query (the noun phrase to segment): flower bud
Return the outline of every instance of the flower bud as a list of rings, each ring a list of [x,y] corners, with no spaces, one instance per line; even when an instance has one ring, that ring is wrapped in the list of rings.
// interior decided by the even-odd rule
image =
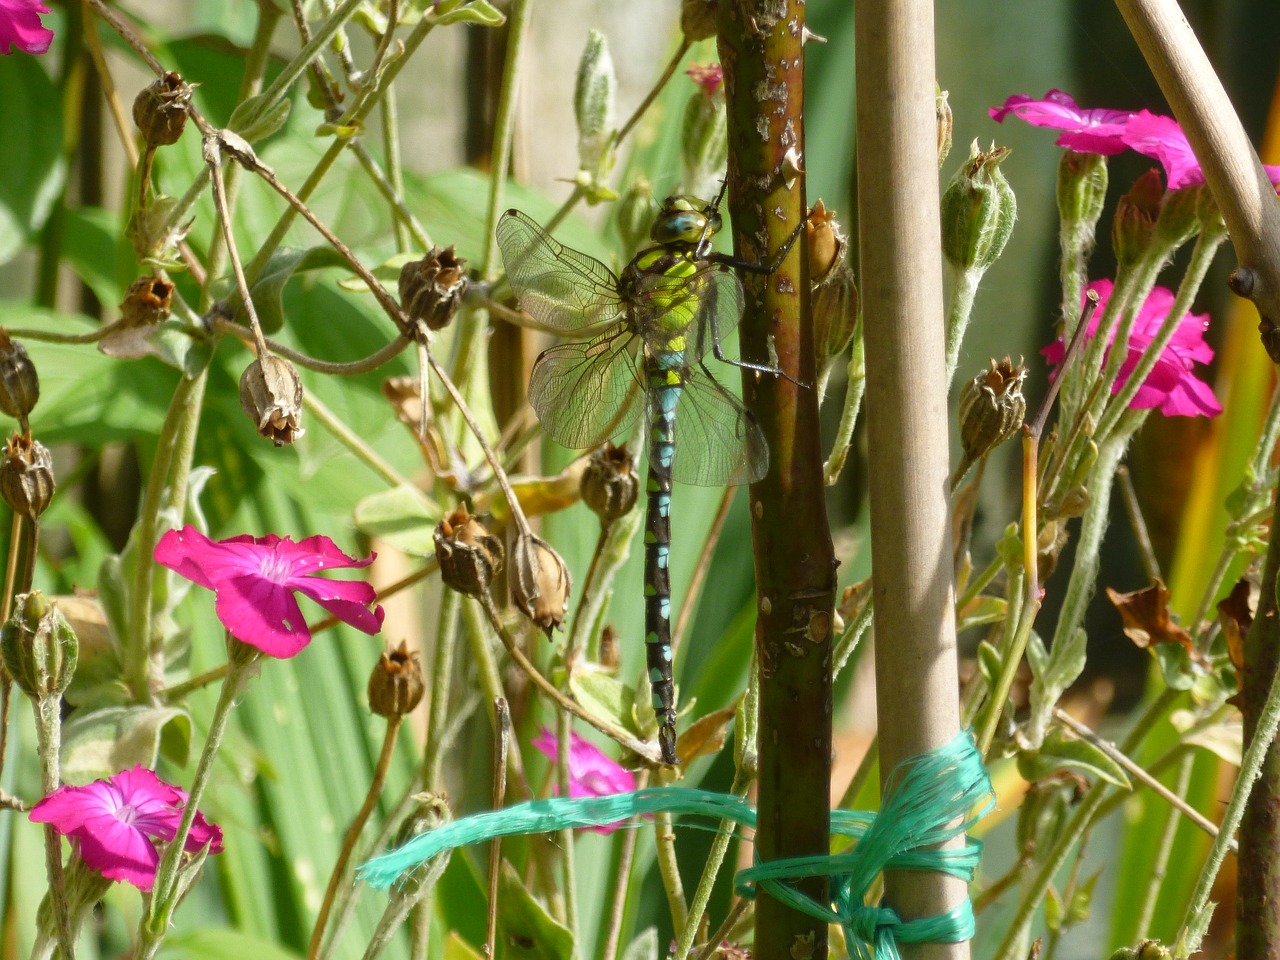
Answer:
[[[617,82],[614,67],[605,36],[597,30],[591,30],[579,62],[575,88],[574,105],[578,134],[579,163],[580,169],[594,175],[603,171],[616,129],[615,104]]]
[[[805,230],[809,256],[810,280],[815,286],[826,280],[835,268],[844,262],[847,239],[835,217],[835,211],[827,209],[820,198],[810,210],[805,222]]]
[[[727,163],[728,153],[727,119],[723,86],[723,69],[718,63],[705,66],[694,65],[686,72],[698,87],[686,103],[682,121],[680,149],[683,183],[686,192],[696,196],[706,196],[715,193],[715,185]]]
[[[32,699],[39,700],[59,696],[69,683],[76,668],[78,656],[78,641],[74,631],[56,605],[38,591],[16,596],[14,614],[0,629],[0,654],[6,668],[16,684]]]
[[[460,503],[454,511],[439,522],[433,536],[436,556],[445,585],[467,596],[480,596],[487,590],[493,578],[503,569],[504,551],[501,541],[492,535],[479,520],[470,515],[464,503]]]
[[[1129,191],[1120,198],[1112,225],[1112,245],[1118,264],[1122,266],[1135,263],[1142,258],[1151,245],[1164,191],[1159,171],[1151,169],[1137,179]]]
[[[856,331],[859,305],[855,279],[846,259],[847,239],[835,217],[835,212],[828,210],[820,198],[810,211],[806,223],[806,236],[809,252],[812,309],[814,321],[814,341],[819,373],[820,395],[831,364],[848,346]]]
[[[467,290],[468,282],[464,269],[466,261],[458,257],[453,246],[443,248],[434,245],[422,259],[403,264],[399,279],[399,292],[404,312],[414,321],[422,321],[430,330],[440,330],[448,324],[457,310]]]
[[[718,0],[681,0],[681,29],[687,41],[696,41],[709,38],[717,34]]]
[[[600,665],[610,672],[616,672],[620,665],[620,651],[617,633],[612,625],[606,624],[602,629],[599,650],[599,659]]]
[[[306,433],[300,426],[303,389],[298,373],[291,363],[283,358],[272,355],[256,358],[243,372],[240,382],[240,399],[243,410],[254,423],[259,434],[273,441],[276,446],[291,444]]]
[[[509,574],[512,597],[519,609],[545,632],[549,640],[553,629],[560,627],[567,612],[567,601],[572,587],[570,575],[564,561],[550,545],[532,534],[520,535],[515,544]]]
[[[602,526],[607,527],[614,521],[629,513],[634,506],[638,497],[639,485],[634,456],[627,450],[625,444],[618,446],[609,443],[590,456],[580,482],[580,490],[583,501],[599,518]]]
[[[970,157],[953,178],[943,195],[941,205],[943,252],[949,263],[958,270],[986,270],[999,258],[1010,236],[1016,217],[1016,200],[1012,189],[998,167],[1009,154],[1008,147],[994,147],[988,151],[980,151],[976,140],[971,145]]]
[[[177,72],[169,72],[142,90],[135,99],[133,106],[133,118],[149,148],[173,144],[181,137],[187,118],[186,110],[192,97],[192,89]]]
[[[15,514],[35,520],[39,518],[51,503],[56,487],[51,456],[47,448],[28,434],[15,433],[7,441],[0,462],[0,495]]]
[[[372,712],[383,717],[401,717],[411,712],[422,700],[425,688],[423,674],[415,652],[410,652],[405,642],[401,642],[398,648],[383,652],[378,663],[371,672],[367,687],[367,695]]]
[[[16,419],[25,430],[27,426],[27,417],[39,400],[39,379],[36,369],[27,352],[21,343],[10,339],[6,330],[0,326],[0,411]]]
[[[1064,230],[1069,230],[1075,237],[1084,234],[1091,236],[1104,207],[1109,177],[1106,157],[1090,153],[1077,153],[1071,150],[1064,150],[1058,167],[1056,192],[1059,214]]]
[[[1022,425],[1026,410],[1026,402],[1021,390],[1027,372],[1021,362],[1015,367],[1008,356],[999,361],[991,360],[990,370],[982,372],[966,383],[961,390],[958,408],[961,444],[966,460],[975,461],[1015,434]]]
[[[1161,246],[1173,249],[1181,247],[1201,230],[1200,212],[1202,195],[1212,195],[1206,184],[1199,184],[1163,193],[1155,229],[1155,236]]]
[[[623,248],[629,256],[648,241],[650,228],[653,222],[655,205],[653,187],[646,178],[638,177],[620,198],[615,208],[616,222],[623,244]]]
[[[169,318],[170,314],[174,285],[155,275],[147,275],[136,279],[132,282],[120,307],[122,324],[131,328],[154,326]]]
[[[937,87],[935,99],[935,109],[937,125],[937,157],[940,170],[952,149],[953,117],[948,92]]]

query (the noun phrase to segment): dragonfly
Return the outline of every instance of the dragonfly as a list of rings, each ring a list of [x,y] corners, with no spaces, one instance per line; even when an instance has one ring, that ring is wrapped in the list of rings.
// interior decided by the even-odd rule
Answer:
[[[745,294],[733,268],[766,274],[776,271],[800,233],[797,228],[771,264],[754,263],[711,251],[712,236],[723,226],[718,210],[724,187],[711,204],[686,195],[665,199],[650,231],[651,245],[639,252],[618,275],[597,259],[561,244],[521,211],[507,209],[495,230],[509,281],[525,312],[550,331],[573,338],[541,352],[533,370],[527,395],[546,432],[563,446],[580,449],[596,446],[629,430],[643,409],[648,430],[644,575],[646,662],[663,763],[676,764],[676,699],[672,668],[669,559],[672,481],[704,486],[736,485],[760,480],[768,470],[769,448],[757,421],[705,365],[707,354],[744,369],[785,376],[776,366],[726,357],[721,345],[742,316]]]

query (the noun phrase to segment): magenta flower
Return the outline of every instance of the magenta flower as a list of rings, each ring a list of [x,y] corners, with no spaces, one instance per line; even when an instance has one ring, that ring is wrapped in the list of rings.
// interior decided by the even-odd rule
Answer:
[[[1132,410],[1157,408],[1166,416],[1216,416],[1222,409],[1209,385],[1194,374],[1195,365],[1209,362],[1215,353],[1203,338],[1209,322],[1209,315],[1187,313],[1180,321],[1173,338],[1130,403]],[[1112,394],[1119,392],[1156,336],[1175,299],[1173,292],[1157,285],[1147,297],[1134,320],[1128,344],[1128,354],[1111,389]],[[1094,335],[1113,288],[1111,280],[1098,280],[1089,284],[1085,292],[1096,290],[1101,301],[1086,332],[1086,340]],[[1055,369],[1062,363],[1065,353],[1065,344],[1060,338],[1040,351]]]
[[[153,840],[169,841],[175,837],[187,798],[186,792],[159,779],[152,770],[139,765],[108,778],[82,786],[62,786],[33,806],[28,817],[33,822],[51,824],[57,832],[72,839],[86,865],[111,880],[127,882],[148,893],[152,889],[160,857]],[[222,853],[222,831],[197,812],[183,849],[195,854],[208,845],[210,853]]]
[[[43,54],[48,50],[54,36],[53,31],[43,27],[39,15],[52,12],[38,0],[0,0],[0,54],[10,55],[14,44],[24,52],[31,54]]]
[[[360,561],[346,555],[327,537],[317,535],[295,543],[291,538],[238,536],[215,543],[188,525],[180,530],[169,530],[155,547],[155,561],[200,585],[216,592],[216,614],[231,635],[275,658],[293,657],[310,642],[311,635],[293,592],[304,593],[338,618],[370,636],[380,631],[384,612],[381,607],[369,608],[376,598],[375,589],[365,581],[331,580],[313,575],[328,568],[363,568],[372,562],[374,555]]]
[[[724,74],[722,66],[718,63],[712,63],[705,66],[694,64],[685,72],[695,84],[702,88],[708,97],[714,97],[719,90],[724,80]]]
[[[1205,183],[1205,177],[1184,132],[1175,119],[1143,110],[1132,117],[1122,136],[1125,143],[1135,151],[1158,161],[1164,169],[1168,189],[1173,190]],[[1273,185],[1280,185],[1280,166],[1264,166]]]
[[[575,798],[607,796],[636,790],[636,783],[634,775],[606,756],[595,746],[578,735],[571,732],[569,764],[570,782],[570,797]],[[555,762],[558,758],[558,740],[549,728],[543,727],[539,736],[531,744]],[[588,828],[598,833],[609,833],[620,828],[616,825]]]
[[[990,108],[989,113],[994,120],[1001,123],[1010,112],[1034,126],[1063,130],[1055,144],[1077,152],[1113,155],[1123,152],[1127,146],[1122,137],[1132,112],[1100,108],[1081,108],[1067,93],[1054,89],[1038,100],[1026,95],[1014,95],[1008,98],[1002,106]]]

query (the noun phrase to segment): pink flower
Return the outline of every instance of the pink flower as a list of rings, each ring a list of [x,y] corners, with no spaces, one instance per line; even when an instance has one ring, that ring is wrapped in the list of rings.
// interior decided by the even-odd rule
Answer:
[[[1083,109],[1067,94],[1055,89],[1048,92],[1043,99],[1037,100],[1025,95],[1015,95],[1008,98],[1002,106],[990,108],[990,116],[1000,123],[1011,112],[1031,125],[1063,130],[1055,144],[1080,153],[1114,155],[1123,152],[1127,145],[1121,138],[1133,113],[1126,111],[1099,108]]]
[[[1184,132],[1176,120],[1144,110],[1132,117],[1122,136],[1124,143],[1137,152],[1157,160],[1164,169],[1168,189],[1173,190],[1205,183],[1205,177]],[[1280,185],[1280,166],[1264,166],[1273,185]]]
[[[714,97],[723,83],[724,75],[722,66],[716,62],[705,66],[694,64],[686,71],[686,75],[690,77],[704,92],[709,97]]]
[[[53,31],[46,28],[41,24],[40,15],[52,12],[38,0],[0,0],[0,54],[10,55],[14,44],[24,52],[31,54],[44,54],[48,49],[54,36]]]
[[[606,756],[592,744],[575,733],[571,733],[569,764],[570,782],[570,797],[575,798],[606,796],[635,790],[636,784],[634,775]],[[539,736],[531,744],[555,762],[558,757],[558,742],[554,734],[544,726]],[[619,828],[615,825],[588,828],[600,833],[609,833]]]
[[[360,561],[346,555],[326,536],[314,536],[296,543],[291,538],[238,536],[215,543],[193,527],[186,526],[180,530],[169,530],[155,547],[155,561],[194,582],[216,592],[216,614],[231,635],[277,658],[293,657],[310,642],[311,634],[293,593],[299,591],[348,624],[370,635],[380,632],[383,615],[381,606],[369,610],[377,595],[366,581],[331,580],[313,575],[324,569],[347,567],[360,568],[372,563],[374,555]]]
[[[1194,365],[1209,362],[1215,354],[1203,338],[1209,323],[1209,315],[1187,313],[1180,321],[1173,338],[1130,403],[1132,409],[1158,408],[1166,416],[1217,416],[1222,410],[1210,386],[1195,376]],[[1137,365],[1143,353],[1153,341],[1174,303],[1174,292],[1157,285],[1147,297],[1134,320],[1128,344],[1128,354],[1111,389],[1112,394],[1119,392]],[[1112,280],[1099,280],[1089,284],[1085,292],[1097,290],[1101,303],[1086,332],[1086,338],[1093,337],[1113,288]],[[1059,339],[1042,349],[1041,353],[1055,368],[1062,363],[1065,353],[1065,344]]]
[[[140,765],[104,780],[98,780],[83,787],[63,786],[38,802],[29,812],[30,821],[51,824],[58,833],[72,838],[85,864],[110,880],[129,882],[143,892],[151,892],[160,858],[154,840],[173,840],[187,800],[186,792],[159,779],[154,772]],[[185,851],[195,853],[208,846],[211,853],[222,853],[222,830],[197,813],[184,845]]]

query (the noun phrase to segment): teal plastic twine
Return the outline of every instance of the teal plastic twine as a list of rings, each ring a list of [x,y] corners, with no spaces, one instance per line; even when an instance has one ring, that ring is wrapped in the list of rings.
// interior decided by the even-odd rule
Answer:
[[[898,960],[897,943],[958,942],[972,938],[975,922],[968,897],[944,914],[904,921],[888,907],[863,905],[876,876],[885,870],[938,871],[969,881],[977,869],[982,843],[967,838],[962,845],[938,850],[935,846],[962,835],[994,806],[994,793],[971,733],[964,731],[940,748],[904,761],[893,771],[879,813],[835,810],[831,814],[831,832],[855,840],[853,847],[839,854],[770,861],[739,872],[735,881],[738,895],[754,898],[757,889],[817,919],[842,925],[850,948],[861,959]],[[661,787],[602,797],[545,799],[462,818],[418,836],[396,850],[362,864],[356,875],[378,889],[406,878],[441,852],[503,836],[552,832],[568,828],[601,826],[660,812],[729,820],[745,827],[756,827],[756,812],[748,802],[735,796],[688,788]],[[830,902],[819,902],[793,887],[797,881],[815,876],[828,877]]]

